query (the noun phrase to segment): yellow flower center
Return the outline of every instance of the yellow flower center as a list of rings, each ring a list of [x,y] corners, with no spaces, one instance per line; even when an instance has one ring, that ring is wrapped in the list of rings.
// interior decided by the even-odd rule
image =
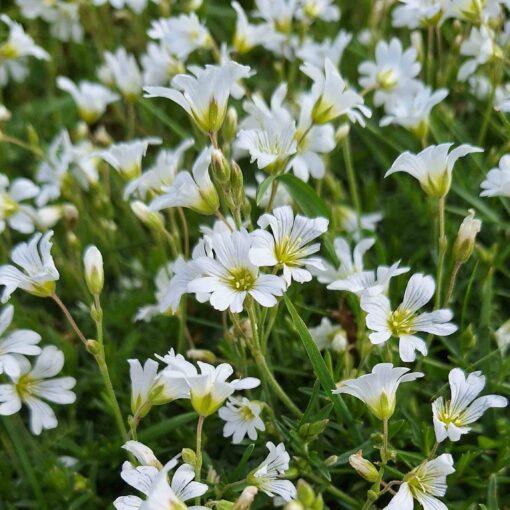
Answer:
[[[293,239],[287,236],[282,238],[279,242],[275,244],[275,256],[279,263],[289,266],[297,265],[297,263],[301,256],[302,251],[300,247],[301,245],[301,238]]]
[[[398,309],[391,313],[388,319],[388,326],[394,336],[406,335],[414,333],[414,315],[411,310],[398,308]]]
[[[230,269],[227,278],[226,276],[226,281],[231,288],[237,291],[248,291],[253,289],[256,279],[256,277],[249,268],[241,267]]]
[[[241,416],[245,421],[249,421],[254,419],[255,417],[254,413],[253,412],[250,408],[249,406],[242,406],[244,407],[240,408],[239,412]]]

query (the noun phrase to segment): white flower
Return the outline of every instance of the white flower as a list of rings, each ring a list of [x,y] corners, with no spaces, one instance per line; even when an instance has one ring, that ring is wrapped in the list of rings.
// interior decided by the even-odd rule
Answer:
[[[35,234],[28,242],[19,243],[11,252],[11,260],[23,270],[21,270],[17,267],[9,264],[0,266],[0,284],[5,286],[1,299],[2,303],[6,302],[18,287],[34,295],[42,297],[50,296],[55,291],[55,281],[59,279],[59,275],[50,252],[52,244],[49,239],[53,236],[53,231],[49,231],[43,235],[40,233]]]
[[[498,347],[504,356],[507,350],[510,345],[510,319],[507,319],[494,333],[495,337]]]
[[[283,269],[283,278],[288,286],[293,280],[303,283],[311,280],[312,276],[307,267],[310,266],[319,268],[323,267],[321,259],[317,257],[309,257],[320,250],[320,243],[312,243],[312,241],[327,231],[328,225],[328,220],[324,218],[311,219],[300,215],[294,216],[291,206],[283,206],[273,210],[273,214],[265,214],[260,217],[257,222],[261,229],[271,227],[272,235],[264,230],[258,230],[253,233],[253,243],[249,254],[251,262],[259,267],[266,266],[277,266]]]
[[[125,98],[130,101],[135,101],[140,95],[142,91],[143,80],[141,72],[134,56],[130,54],[123,48],[118,48],[114,54],[108,51],[104,52],[105,65],[99,71],[99,76],[102,81],[117,87]]]
[[[428,195],[438,197],[444,197],[449,191],[451,184],[453,168],[458,159],[472,153],[483,152],[483,149],[467,144],[463,144],[449,152],[454,143],[442,143],[444,144],[430,146],[415,155],[407,151],[400,155],[395,161],[390,169],[386,172],[385,177],[397,172],[405,172],[411,175],[417,179],[423,189]]]
[[[291,501],[296,495],[296,490],[293,484],[288,480],[283,479],[284,474],[289,468],[290,456],[286,451],[283,443],[279,443],[276,447],[272,442],[266,442],[269,453],[266,458],[258,467],[258,468],[248,475],[247,479],[250,484],[255,486],[271,497],[279,496],[286,501]]]
[[[496,168],[492,168],[488,173],[485,179],[481,184],[481,191],[480,196],[485,197],[505,196],[510,198],[510,154],[509,154],[502,157],[499,162],[499,166]]]
[[[11,324],[14,313],[14,308],[11,304],[4,308],[0,314],[0,374],[4,373],[10,377],[18,377],[20,373],[20,359],[24,360],[21,363],[26,362],[25,355],[39,355],[42,349],[37,345],[42,338],[39,334],[31,330],[23,329],[12,331],[4,335],[4,334]]]
[[[152,21],[148,34],[152,39],[160,40],[169,50],[169,51],[180,59],[185,61],[190,53],[200,48],[207,48],[211,46],[212,40],[207,28],[202,24],[194,12],[189,14],[184,14],[174,17]]]
[[[34,40],[24,30],[22,25],[10,19],[6,14],[0,15],[0,20],[6,24],[9,31],[7,39],[0,47],[0,57],[4,60],[11,60],[18,59],[23,57],[32,56],[38,59],[50,60],[49,54],[39,46],[35,44]]]
[[[432,403],[433,418],[436,439],[439,443],[448,438],[452,441],[459,441],[462,435],[468,433],[471,429],[470,425],[479,419],[488,409],[493,407],[500,408],[508,406],[508,401],[505,397],[497,395],[488,395],[476,398],[483,389],[486,382],[485,376],[479,371],[471,373],[466,377],[463,371],[459,368],[453,368],[449,374],[449,379],[451,394],[451,399],[445,402],[444,398],[440,397]]]
[[[295,16],[299,19],[311,20],[320,19],[326,21],[338,21],[340,17],[340,9],[334,4],[334,0],[299,0],[299,7]]]
[[[399,352],[401,360],[405,362],[413,362],[416,358],[416,350],[427,356],[427,347],[425,342],[414,333],[423,332],[435,335],[446,336],[451,335],[457,330],[457,326],[450,322],[453,316],[452,312],[448,309],[442,309],[431,312],[417,314],[418,310],[432,299],[435,289],[435,284],[432,277],[421,274],[414,274],[409,280],[404,295],[403,301],[396,309],[392,311],[390,300],[383,294],[377,294],[373,295],[367,294],[362,295],[361,304],[362,309],[367,312],[366,325],[373,332],[369,334],[370,341],[376,345],[384,343],[393,336],[399,338]]]
[[[149,146],[163,143],[160,138],[151,137],[149,138],[134,140],[127,142],[123,142],[111,145],[108,149],[98,152],[97,155],[107,162],[118,172],[128,180],[139,177],[142,169],[141,165],[142,159],[146,153]]]
[[[168,291],[173,273],[173,268],[174,264],[170,262],[159,269],[154,280],[156,288],[155,294],[156,304],[144,306],[138,309],[134,321],[148,321],[156,315],[160,314],[161,303],[163,299]]]
[[[255,0],[257,10],[255,14],[274,26],[275,30],[284,33],[289,33],[292,25],[292,21],[297,9],[297,0]]]
[[[506,113],[510,112],[510,83],[506,83],[505,85],[496,88],[495,99],[495,110],[501,112]]]
[[[20,203],[26,200],[33,198],[39,193],[39,188],[31,180],[23,178],[16,178],[10,184],[8,178],[4,175],[0,173],[0,233],[5,229],[6,223],[12,229],[25,234],[33,233],[34,229],[35,210],[30,206]]]
[[[218,195],[209,175],[209,167],[211,163],[211,147],[205,147],[197,158],[193,166],[191,173],[187,171],[182,171],[177,174],[170,186],[166,186],[162,188],[162,194],[154,199],[149,206],[152,211],[157,211],[171,207],[187,207],[192,209],[199,213],[208,215],[213,214],[219,209],[219,200]]]
[[[417,53],[416,49],[412,47],[408,48],[404,51],[400,39],[393,37],[389,43],[382,41],[378,41],[375,51],[375,61],[365,61],[360,64],[358,72],[362,75],[359,80],[360,85],[365,88],[372,88],[376,89],[374,96],[374,104],[378,106],[385,104],[394,93],[398,94],[402,91],[407,90],[414,85],[415,79],[420,72],[421,66],[417,59]]]
[[[399,5],[393,10],[392,17],[392,23],[394,27],[406,27],[412,29],[418,28],[422,25],[435,24],[440,25],[445,18],[444,5],[446,0],[399,0],[403,5]]]
[[[404,382],[410,382],[425,375],[420,372],[407,373],[411,369],[403,367],[395,367],[390,363],[380,363],[373,367],[372,373],[363,375],[355,379],[346,380],[337,384],[337,389],[332,392],[336,394],[349,394],[363,401],[374,415],[381,420],[387,420],[393,415],[396,403],[396,393],[400,384]]]
[[[226,381],[234,372],[232,366],[226,363],[222,363],[216,367],[207,363],[197,361],[200,370],[200,374],[193,364],[189,363],[180,355],[175,356],[172,350],[162,359],[168,366],[161,372],[161,377],[170,386],[176,382],[185,381],[188,388],[192,406],[199,415],[206,417],[217,411],[228,397],[238,390],[251,389],[257,387],[260,383],[259,379],[251,377]]]
[[[400,92],[391,94],[385,105],[386,116],[381,119],[380,126],[387,126],[393,124],[402,126],[407,129],[414,131],[418,135],[428,128],[428,121],[432,108],[445,99],[448,94],[448,89],[440,89],[433,92],[431,88],[420,84],[416,90],[412,90],[408,93]]]
[[[352,39],[352,34],[341,29],[335,39],[326,38],[320,42],[307,37],[295,53],[302,61],[310,64],[318,68],[323,68],[325,64],[326,59],[329,59],[338,69],[340,65],[344,51]]]
[[[257,440],[257,430],[264,431],[265,427],[264,423],[260,417],[262,409],[262,405],[256,402],[252,402],[244,397],[230,397],[223,408],[222,406],[218,412],[220,418],[226,422],[223,429],[223,435],[225,438],[232,436],[232,442],[237,445],[244,439],[246,435],[252,440]]]
[[[447,5],[447,16],[477,23],[490,21],[490,19],[497,18],[501,13],[501,4],[502,0],[485,0],[482,2],[471,0],[450,0]]]
[[[358,216],[355,210],[347,206],[340,206],[335,209],[337,220],[339,222],[342,229],[353,236],[354,240],[359,241],[360,239],[360,233],[358,229]],[[363,231],[375,232],[377,225],[382,219],[382,215],[379,211],[374,213],[362,214],[360,220],[362,232]]]
[[[143,453],[140,459],[137,455],[137,460],[145,460],[138,467],[127,461],[123,463],[121,474],[123,480],[146,496],[145,501],[137,496],[125,496],[117,498],[112,505],[118,510],[161,510],[193,508],[197,509],[202,507],[187,507],[184,502],[202,495],[208,490],[208,485],[194,481],[195,475],[193,467],[188,464],[182,464],[175,471],[169,484],[167,473],[178,465],[177,456],[172,459],[162,467],[149,448],[140,443],[129,441],[123,447],[130,452]]]
[[[258,267],[250,261],[249,255],[254,237],[243,230],[227,234],[216,234],[211,237],[211,247],[215,257],[201,257],[197,259],[197,264],[202,270],[203,276],[197,278],[188,285],[188,292],[205,293],[210,293],[209,299],[212,306],[216,309],[222,311],[228,309],[234,313],[240,313],[243,309],[243,304],[247,296],[250,296],[261,305],[265,307],[272,307],[277,303],[276,296],[281,296],[285,289],[285,281],[278,276],[260,273]]]
[[[79,5],[75,3],[61,2],[54,2],[51,9],[47,13],[45,18],[50,24],[50,32],[57,40],[66,41],[82,42],[84,33],[84,29],[81,23],[80,18]]]
[[[450,454],[443,454],[432,460],[424,462],[404,477],[404,483],[401,484],[397,493],[383,510],[413,510],[414,506],[413,499],[416,499],[420,503],[424,510],[447,510],[447,507],[436,497],[445,495],[447,488],[446,481],[446,477],[454,472],[453,459]]]
[[[184,109],[190,116],[201,130],[207,133],[217,132],[221,127],[224,121],[228,104],[228,100],[233,88],[238,80],[250,76],[250,68],[229,60],[224,64],[219,66],[213,65],[208,65],[204,68],[191,68],[193,75],[181,74],[174,77],[172,81],[172,88],[160,87],[145,87],[146,97],[163,97],[172,100]]]
[[[262,128],[244,130],[240,130],[237,136],[236,147],[248,151],[251,158],[251,162],[257,162],[258,169],[266,169],[267,173],[280,172],[285,165],[289,157],[296,153],[297,148],[295,123],[292,121],[285,125],[274,123],[266,123],[266,127]]]
[[[19,375],[10,377],[11,383],[0,385],[0,415],[10,415],[20,411],[23,402],[30,410],[30,428],[35,435],[39,435],[43,429],[50,429],[57,427],[57,420],[52,408],[42,399],[59,404],[72,404],[77,396],[70,390],[76,385],[76,380],[72,377],[66,377],[52,378],[62,370],[64,363],[64,354],[54,346],[46,346],[37,358],[32,369],[26,358],[19,358]]]
[[[460,50],[461,55],[472,57],[463,63],[460,67],[458,73],[458,80],[464,81],[475,72],[479,66],[486,63],[493,57],[497,55],[501,50],[496,44],[494,40],[494,33],[483,24],[480,28],[472,27],[469,37],[462,43]]]
[[[146,54],[142,55],[141,59],[141,63],[143,71],[143,82],[144,86],[167,86],[172,78],[178,74],[184,72],[184,67],[181,61],[179,60],[171,53],[166,45],[162,44],[149,43],[147,47]]]
[[[77,85],[68,78],[60,75],[57,79],[57,86],[62,90],[71,94],[78,107],[80,115],[87,123],[94,123],[106,110],[106,106],[119,99],[119,96],[102,85],[86,81],[82,81]]]
[[[165,149],[160,151],[157,156],[154,165],[137,178],[127,183],[124,192],[124,198],[126,199],[133,194],[138,195],[140,199],[145,199],[149,193],[158,194],[162,194],[164,186],[170,186],[176,176],[182,162],[183,156],[186,150],[193,146],[194,140],[190,138],[180,143],[175,149]]]
[[[335,352],[338,353],[345,351],[347,344],[347,335],[343,327],[338,324],[333,325],[327,317],[323,317],[320,324],[315,327],[309,328],[310,333],[319,350],[330,349]]]
[[[314,98],[314,106],[312,112],[313,121],[319,124],[326,123],[342,115],[347,115],[351,122],[357,122],[364,126],[364,121],[363,117],[371,117],[371,112],[364,104],[363,97],[350,89],[340,75],[338,71],[329,59],[326,59],[323,70],[306,63],[299,68],[313,80],[312,95]]]
[[[162,464],[156,457],[153,452],[151,448],[140,442],[132,440],[129,440],[121,447],[133,455],[137,461],[140,465],[149,466],[153,466],[158,469],[162,469]]]
[[[254,47],[267,41],[267,39],[271,37],[271,27],[266,23],[256,25],[250,24],[245,12],[241,6],[236,0],[231,5],[236,12],[237,18],[232,45],[236,52],[241,54],[249,52]]]
[[[0,123],[8,122],[11,118],[12,115],[10,111],[4,105],[0,103]]]

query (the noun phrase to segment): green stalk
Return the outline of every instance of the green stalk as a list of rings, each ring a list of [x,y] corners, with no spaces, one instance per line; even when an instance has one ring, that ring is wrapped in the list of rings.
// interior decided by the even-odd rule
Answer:
[[[439,226],[438,245],[438,261],[436,281],[435,310],[441,307],[442,284],[444,268],[444,264],[448,243],[445,231],[445,197],[443,196],[438,199],[438,222]]]
[[[361,203],[357,187],[355,174],[352,162],[351,148],[349,136],[346,136],[343,142],[342,146],[344,159],[346,167],[349,186],[352,201],[356,212],[357,220],[357,229],[360,237],[362,232],[361,221],[361,213],[362,215]]]

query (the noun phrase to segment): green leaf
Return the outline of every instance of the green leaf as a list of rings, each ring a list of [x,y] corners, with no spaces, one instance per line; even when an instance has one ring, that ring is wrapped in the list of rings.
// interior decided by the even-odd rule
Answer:
[[[141,431],[138,435],[138,439],[146,443],[162,436],[166,436],[169,432],[186,424],[197,418],[196,412],[188,412],[162,421]]]
[[[497,475],[493,474],[490,477],[487,492],[487,510],[499,510],[498,499],[498,484]]]
[[[321,384],[326,394],[331,400],[334,406],[337,415],[354,428],[357,438],[361,441],[361,434],[348,408],[340,395],[331,393],[335,388],[335,384],[332,377],[320,352],[305,324],[287,295],[284,296],[285,303],[305,349],[309,358],[315,373]]]
[[[259,186],[256,195],[256,202],[257,206],[260,206],[260,204],[266,192],[272,184],[276,177],[275,175],[269,175]]]
[[[252,454],[255,447],[255,443],[250,443],[244,452],[242,457],[239,463],[236,468],[232,474],[231,481],[235,481],[239,480],[248,461]]]
[[[298,178],[291,174],[283,174],[277,178],[285,185],[290,194],[301,210],[306,216],[314,217],[321,216],[330,219],[330,212],[324,201],[320,198],[312,187]]]

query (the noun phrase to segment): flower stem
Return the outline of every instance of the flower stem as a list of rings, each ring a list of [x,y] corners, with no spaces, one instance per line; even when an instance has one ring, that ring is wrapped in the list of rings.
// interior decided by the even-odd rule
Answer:
[[[278,184],[277,180],[276,179],[272,181],[271,187],[271,191],[269,200],[266,208],[266,212],[271,212],[276,195]]]
[[[184,238],[183,243],[183,251],[186,258],[190,257],[189,256],[189,230],[187,221],[186,216],[182,207],[178,207],[178,213],[180,218],[183,230],[183,234]]]
[[[199,416],[197,424],[196,435],[196,450],[195,473],[195,481],[199,482],[201,478],[202,460],[202,431],[205,418],[204,416]]]
[[[15,137],[10,136],[0,132],[0,142],[3,142],[12,144],[22,148],[32,153],[43,160],[45,156],[44,152],[40,149]]]
[[[342,146],[344,159],[346,167],[349,186],[352,201],[356,212],[357,222],[357,228],[358,234],[361,238],[362,229],[361,222],[361,204],[357,187],[355,174],[352,162],[351,149],[349,136],[346,136],[343,142]]]
[[[444,307],[448,305],[451,299],[455,285],[457,276],[461,266],[461,262],[457,261],[456,261],[453,269],[451,274],[448,288],[444,303]]]
[[[275,378],[267,363],[266,359],[262,353],[259,338],[254,306],[253,301],[248,307],[248,311],[252,332],[252,341],[250,345],[252,353],[262,377],[266,383],[270,386],[281,401],[294,414],[299,417],[301,417],[302,413],[297,406],[293,403]]]
[[[383,420],[383,438],[382,461],[383,465],[387,464],[388,458],[388,420],[387,418]]]
[[[439,226],[438,245],[438,261],[436,281],[435,309],[440,308],[441,304],[442,286],[444,263],[448,243],[445,231],[445,196],[438,198],[438,222]]]
[[[79,328],[65,304],[61,300],[55,292],[51,297],[56,303],[59,307],[65,316],[71,327],[81,341],[86,347],[87,343],[86,338]]]

